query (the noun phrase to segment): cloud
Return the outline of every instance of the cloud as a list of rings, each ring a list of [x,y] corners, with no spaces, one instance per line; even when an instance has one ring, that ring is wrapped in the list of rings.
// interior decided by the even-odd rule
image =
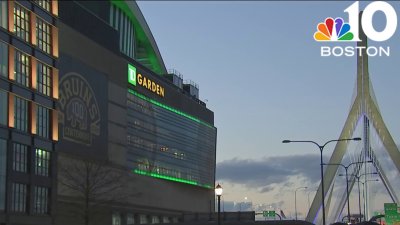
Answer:
[[[223,161],[217,164],[217,180],[225,181],[234,185],[236,184],[245,186],[256,190],[260,193],[272,192],[275,188],[280,190],[275,196],[277,198],[285,194],[285,190],[291,190],[300,183],[310,187],[319,185],[320,179],[320,165],[319,167],[320,158],[320,154],[308,154],[304,155],[277,156],[269,157],[264,157],[258,160],[235,158]],[[398,186],[400,182],[397,178],[400,174],[387,152],[381,148],[376,148],[374,151],[385,173],[393,187]],[[344,179],[339,179],[336,183],[336,187],[346,186]],[[377,186],[379,193],[387,193],[383,185]],[[323,161],[328,163],[329,157],[325,156]],[[373,172],[375,171],[370,164],[370,171]]]
[[[253,209],[258,212],[260,212],[266,210],[277,210],[282,208],[282,206],[286,203],[283,201],[279,201],[277,202],[273,202],[261,204],[257,204],[253,205]]]
[[[273,157],[265,157],[259,160],[241,159],[236,158],[223,161],[217,164],[217,179],[239,184],[243,184],[249,187],[258,188],[261,193],[271,191],[277,184],[281,185],[285,184],[290,185],[289,179],[294,176],[298,176],[306,182],[315,183],[320,181],[320,169],[319,165],[320,159],[318,154],[307,154],[305,155],[277,156]]]
[[[269,185],[267,186],[266,186],[260,189],[262,190],[258,191],[261,193],[265,193],[273,190],[275,188],[273,186]]]
[[[245,202],[227,201],[222,201],[221,203],[222,211],[250,211],[254,210],[255,207],[254,207],[252,202],[251,201]]]

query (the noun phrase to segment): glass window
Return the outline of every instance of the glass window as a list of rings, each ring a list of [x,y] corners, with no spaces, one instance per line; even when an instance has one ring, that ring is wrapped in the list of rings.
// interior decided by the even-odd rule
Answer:
[[[8,96],[6,91],[0,89],[0,124],[5,125],[7,125],[7,121],[8,107]]]
[[[12,196],[11,207],[11,211],[16,212],[20,212],[25,213],[27,210],[27,185],[25,184],[13,183],[12,186]]]
[[[37,16],[36,27],[37,42],[39,49],[40,49],[49,54],[51,53],[51,29],[50,25],[38,17]]]
[[[34,213],[37,214],[48,214],[48,210],[49,194],[49,189],[45,187],[34,186]]]
[[[159,218],[158,216],[152,216],[152,221],[151,222],[152,224],[156,224],[160,223]]]
[[[41,149],[36,149],[35,152],[35,173],[36,175],[45,176],[49,176],[50,160],[50,152],[45,151]]]
[[[25,145],[17,143],[13,143],[13,170],[18,172],[22,172],[26,173],[28,169],[28,147]]]
[[[51,67],[38,61],[37,64],[37,90],[41,93],[45,95],[50,96],[51,94]]]
[[[146,215],[142,214],[139,216],[140,224],[147,224],[148,223],[148,219]]]
[[[7,166],[6,168],[7,156],[7,144],[6,140],[0,139],[0,210],[4,210],[5,209],[6,189],[6,172]]]
[[[51,5],[50,0],[36,0],[35,2],[44,9],[49,12],[50,12],[50,7]]]
[[[109,24],[119,32],[119,36],[120,38],[119,43],[120,51],[126,55],[132,58],[134,58],[135,46],[134,39],[135,41],[134,34],[134,27],[128,16],[122,11],[118,8],[112,4],[111,3],[110,11],[110,15]]]
[[[112,214],[112,225],[121,225],[121,217],[119,213],[115,212]]]
[[[215,130],[212,126],[197,120],[196,118],[171,107],[136,93],[132,92],[127,95],[127,132],[128,138],[127,159],[130,162],[136,162],[134,173],[146,175],[153,174],[159,174],[167,177],[174,178],[173,181],[202,185],[212,186],[214,175],[212,168],[212,163],[215,162]]]
[[[49,137],[49,109],[46,108],[39,105],[38,104],[37,111],[37,135],[38,135],[42,137],[47,138]]]
[[[131,225],[135,224],[134,215],[135,214],[129,213],[126,215],[126,221],[127,219],[126,223],[127,225]]]
[[[163,223],[170,223],[171,222],[169,217],[165,216],[164,215],[162,222]]]
[[[8,9],[7,2],[9,1],[0,1],[0,26],[6,29],[7,29],[8,15]]]
[[[29,42],[30,25],[29,16],[29,11],[23,7],[16,3],[15,2],[14,9],[14,31],[16,35],[27,42]]]
[[[5,43],[1,41],[0,42],[0,76],[7,77],[8,77],[8,45]]]
[[[14,114],[15,128],[19,130],[24,131],[26,132],[28,128],[28,102],[25,100],[21,98],[15,96],[15,105]]]
[[[29,78],[30,60],[29,55],[23,53],[17,50],[15,52],[14,63],[15,61],[15,68],[16,82],[23,85],[27,87],[29,86]]]

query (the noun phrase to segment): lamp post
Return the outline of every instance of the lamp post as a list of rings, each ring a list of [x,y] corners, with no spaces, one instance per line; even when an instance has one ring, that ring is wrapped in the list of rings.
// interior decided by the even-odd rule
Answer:
[[[340,139],[327,141],[325,144],[321,145],[313,141],[297,141],[287,140],[283,140],[282,143],[290,143],[295,142],[306,143],[310,143],[314,144],[319,148],[320,152],[320,162],[321,182],[321,187],[322,191],[321,194],[322,200],[321,198],[322,206],[322,214],[323,224],[321,225],[326,225],[325,214],[325,195],[324,186],[323,167],[323,150],[326,145],[331,142],[352,141],[350,140],[359,141],[362,139],[358,137],[355,138],[347,139]]]
[[[359,203],[359,207],[360,217],[361,215],[361,202],[360,191],[361,193],[360,188],[360,178],[365,175],[376,175],[379,173],[375,172],[371,172],[373,173],[365,173],[358,176],[356,175],[355,177],[357,178],[358,186],[358,193]],[[365,213],[364,215],[364,222],[365,220]],[[361,217],[360,220],[359,222],[361,222]],[[375,180],[378,181],[380,180]]]
[[[366,180],[365,182],[361,182],[360,180],[360,182],[363,186],[363,204],[364,202],[363,207],[364,215],[366,215],[366,207],[365,200],[366,196],[365,195],[365,190],[364,192],[365,188],[365,183],[369,182],[370,181],[377,181],[375,182],[379,181],[379,179],[376,179],[372,180]],[[364,222],[366,220],[365,216],[364,218]]]
[[[334,165],[341,166],[345,169],[346,183],[347,202],[347,209],[348,213],[347,218],[348,216],[348,220],[350,223],[350,209],[349,200],[349,196],[348,173],[348,168],[353,165],[365,163],[363,162],[352,162],[346,166],[340,163],[335,163],[323,164],[326,165]],[[371,161],[367,161],[367,163],[373,162]]]
[[[307,189],[307,187],[299,187],[295,189],[295,220],[297,220],[297,198],[296,194],[297,190],[302,189]]]
[[[218,225],[222,224],[220,222],[220,211],[221,213],[220,207],[220,203],[221,197],[223,190],[220,184],[217,184],[216,188],[215,186],[215,194],[217,195],[218,201]]]
[[[376,175],[379,173],[375,172],[371,172],[373,173],[366,173],[358,175],[357,174],[353,175],[349,175],[352,176],[353,176],[357,179],[358,189],[358,194],[359,208],[359,212],[360,218],[359,222],[361,222],[361,214],[362,216],[361,207],[361,198],[360,183],[360,179],[362,176],[369,175]],[[343,176],[343,174],[339,174],[339,176]],[[365,222],[365,218],[364,216],[364,220]]]

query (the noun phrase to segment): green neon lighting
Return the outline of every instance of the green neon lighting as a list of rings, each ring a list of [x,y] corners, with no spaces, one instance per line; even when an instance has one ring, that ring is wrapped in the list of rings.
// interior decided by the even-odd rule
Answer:
[[[178,178],[170,176],[163,175],[146,171],[135,169],[132,172],[140,175],[143,175],[160,179],[162,179],[176,182],[188,184],[198,186],[204,187],[210,189],[214,188],[210,185],[202,185],[195,181]]]
[[[125,13],[129,19],[133,24],[135,28],[135,39],[136,37],[139,41],[137,42],[141,45],[137,47],[143,47],[146,51],[147,56],[152,66],[154,72],[160,75],[164,74],[162,64],[157,57],[156,51],[152,46],[149,39],[145,33],[144,30],[140,24],[138,20],[125,1],[121,0],[110,0],[110,2]]]
[[[128,82],[133,85],[136,86],[136,68],[133,66],[129,64],[128,65]]]
[[[212,129],[215,129],[215,127],[199,119],[188,114],[171,107],[161,103],[148,97],[138,93],[139,92],[133,91],[135,90],[128,89],[128,92],[144,100],[162,108],[177,114],[191,120],[206,126]]]

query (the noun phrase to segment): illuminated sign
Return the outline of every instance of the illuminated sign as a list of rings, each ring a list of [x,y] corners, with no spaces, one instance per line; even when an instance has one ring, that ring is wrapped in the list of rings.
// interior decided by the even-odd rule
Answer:
[[[139,73],[137,73],[137,71],[135,67],[129,64],[128,65],[128,83],[133,84],[131,85],[137,86],[137,84],[158,95],[158,96],[163,97],[165,96],[165,91],[164,87],[147,77]]]
[[[133,66],[129,64],[128,65],[128,82],[133,85],[136,86],[136,68]]]
[[[146,77],[139,73],[137,75],[137,83],[142,86],[162,97],[164,97],[165,94],[164,87],[163,87],[155,82]]]

